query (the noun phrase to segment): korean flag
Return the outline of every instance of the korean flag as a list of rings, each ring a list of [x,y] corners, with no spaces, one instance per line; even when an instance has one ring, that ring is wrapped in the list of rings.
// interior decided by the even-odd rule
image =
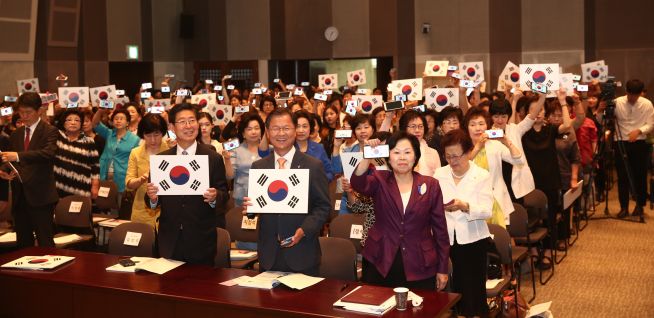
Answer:
[[[423,95],[422,82],[422,78],[417,78],[413,79],[397,80],[391,82],[390,86],[393,96],[402,95],[406,95],[408,100],[414,101],[418,101],[422,99]]]
[[[380,95],[353,95],[351,100],[356,100],[363,113],[370,114],[374,109],[379,107],[383,107],[383,97]]]
[[[366,84],[366,76],[365,69],[360,69],[352,72],[348,72],[347,75],[348,85],[351,86],[357,86],[361,85]]]
[[[87,107],[90,100],[89,97],[89,87],[59,87],[58,92],[59,100],[61,105],[68,107]]]
[[[152,100],[147,100],[145,101],[146,109],[149,109],[153,107],[163,107],[167,110],[171,108],[171,103],[170,99],[154,99]]]
[[[570,73],[562,73],[564,74],[560,74],[560,88],[561,88],[565,89],[566,93],[567,96],[571,96],[574,95],[574,87],[575,89],[573,78],[574,74]],[[545,97],[555,97],[557,96],[557,92],[555,91],[548,91],[548,93]]]
[[[345,152],[341,153],[341,158],[344,175],[345,178],[349,180],[358,164],[362,161],[363,156],[362,152],[358,151],[356,152]]]
[[[430,108],[434,109],[439,112],[444,108],[448,106],[459,107],[459,93],[457,88],[430,88],[425,90],[425,104]]]
[[[497,91],[503,92],[506,88],[505,84],[509,84],[515,88],[519,88],[520,82],[520,76],[519,67],[515,64],[510,61],[508,61],[505,67],[499,77],[498,82]]]
[[[427,61],[425,65],[425,69],[424,71],[426,75],[427,76],[442,77],[447,76],[449,61]]]
[[[202,195],[210,187],[209,178],[208,155],[152,155],[150,158],[150,170],[151,182],[159,188],[158,195]]]
[[[318,76],[319,78],[319,88],[324,89],[338,89],[338,75],[336,74],[322,74]]]
[[[309,182],[309,169],[250,169],[248,189],[248,196],[252,201],[252,206],[248,206],[248,213],[293,213],[308,214]]]
[[[24,93],[27,92],[40,92],[39,82],[38,78],[33,78],[29,79],[19,80],[17,82],[17,90],[19,95]]]
[[[605,64],[604,60],[587,63],[581,65],[582,73],[582,82],[590,82],[593,80],[597,80],[600,82],[606,82],[608,77],[608,65]]]
[[[479,84],[485,80],[484,73],[484,67],[483,62],[479,61],[475,62],[467,62],[459,63],[459,74],[461,74],[463,80],[471,80],[475,82],[475,84]]]
[[[96,87],[90,89],[92,105],[96,107],[100,105],[100,100],[111,100],[117,98],[115,85],[110,85],[106,86]]]
[[[193,95],[191,99],[191,104],[196,104],[202,107],[204,107],[210,104],[216,104],[216,93],[211,93],[209,94],[203,94]]]
[[[228,124],[233,117],[232,106],[228,105],[208,104],[202,111],[207,113],[212,116],[214,125],[223,124]]]
[[[128,104],[130,101],[129,97],[125,96],[122,97],[113,99],[112,101],[114,102],[114,109],[120,109],[124,107],[124,105]]]
[[[540,84],[546,86],[548,90],[558,90],[560,86],[560,79],[559,64],[520,64],[520,87],[524,90],[531,90],[532,84]]]

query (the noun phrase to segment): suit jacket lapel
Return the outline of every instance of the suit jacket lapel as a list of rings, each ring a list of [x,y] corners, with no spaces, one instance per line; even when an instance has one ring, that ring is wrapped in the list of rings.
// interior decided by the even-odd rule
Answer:
[[[41,135],[43,134],[44,126],[43,120],[41,120],[37,125],[35,128],[33,133],[30,139],[30,144],[27,150],[31,150],[35,148],[34,144],[36,144],[32,141],[36,141],[41,139]]]
[[[301,169],[304,163],[304,158],[298,148],[296,151],[294,155],[292,160],[291,165],[288,169]]]
[[[407,204],[406,212],[403,214],[405,215],[411,211],[412,211],[413,207],[418,199],[418,195],[419,196],[423,194],[420,194],[418,189],[419,183],[420,182],[422,181],[419,174],[413,172],[413,178],[411,190],[411,193],[409,201]],[[426,190],[425,195],[427,192]]]

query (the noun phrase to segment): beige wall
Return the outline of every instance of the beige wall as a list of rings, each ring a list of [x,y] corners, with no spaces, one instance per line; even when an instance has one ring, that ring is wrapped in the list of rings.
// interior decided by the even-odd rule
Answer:
[[[108,61],[126,61],[126,45],[139,45],[140,60],[142,60],[143,49],[141,35],[141,0],[110,0],[106,2],[107,22]]]
[[[0,96],[10,95],[13,96],[17,96],[18,92],[17,91],[16,81],[34,77],[34,61],[0,61],[0,78],[4,79],[0,83]],[[44,85],[41,82],[40,85]]]
[[[227,56],[228,60],[246,60],[269,59],[271,54],[270,49],[270,1],[266,0],[227,0],[225,9],[227,26]]]
[[[180,13],[183,9],[183,0],[154,0],[152,3],[152,34],[153,60],[164,62],[184,61],[184,51],[183,40],[179,38],[180,20]]]
[[[370,32],[369,9],[369,0],[332,0],[332,24],[339,29],[339,36],[337,40],[333,42],[332,51],[332,57],[337,58],[362,57],[370,56]]]

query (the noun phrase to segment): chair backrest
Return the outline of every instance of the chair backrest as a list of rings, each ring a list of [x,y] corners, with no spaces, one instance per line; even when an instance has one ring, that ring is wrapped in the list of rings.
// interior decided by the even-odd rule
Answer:
[[[509,234],[507,230],[498,225],[494,224],[488,224],[489,231],[492,234],[494,243],[497,250],[500,255],[500,260],[502,264],[511,265],[512,263],[511,246],[511,242]]]
[[[534,190],[523,197],[523,205],[527,210],[530,220],[534,218],[543,219],[547,219],[547,215],[548,203],[547,197],[544,192],[538,189],[534,189]]]
[[[109,192],[107,197],[103,197],[99,196],[95,199],[95,204],[99,210],[109,210],[118,209],[119,205],[118,196],[118,188],[116,184],[112,181],[106,180],[102,180],[99,184],[100,188],[108,188]]]
[[[360,253],[362,249],[360,239],[351,239],[350,236],[352,225],[354,224],[363,226],[364,222],[364,214],[340,214],[332,220],[329,226],[329,237],[335,237],[342,238],[350,240],[356,249],[356,253]]]
[[[258,223],[256,230],[247,230],[241,228],[243,215],[242,213],[243,209],[242,207],[234,207],[227,212],[225,216],[226,222],[226,230],[229,232],[231,240],[242,242],[258,242]]]
[[[130,222],[118,225],[110,232],[108,246],[108,254],[126,256],[155,257],[155,234],[154,229],[151,225],[144,223]],[[141,234],[141,236],[137,246],[128,245],[124,244],[128,232]]]
[[[217,227],[217,249],[214,261],[214,267],[219,268],[231,268],[230,253],[230,249],[231,241],[229,232],[227,230]]]
[[[320,277],[352,281],[356,281],[357,277],[356,268],[356,250],[349,240],[336,237],[320,237],[319,240],[322,254],[319,269],[319,273]]]
[[[77,195],[71,195],[60,199],[56,205],[55,210],[55,225],[71,228],[85,228],[92,229],[92,216],[91,218],[92,207],[91,198]],[[80,212],[70,212],[70,207],[72,202],[82,202]]]
[[[331,205],[330,211],[329,220],[333,220],[339,214],[339,210],[335,209],[337,200],[341,200],[342,194],[343,193],[337,193],[337,186],[339,181],[340,183],[340,178],[334,178],[329,184],[329,198]]]
[[[529,221],[527,211],[523,206],[517,203],[513,203],[514,207],[514,211],[510,215],[510,224],[507,229],[511,237],[525,237],[529,234],[528,223]]]

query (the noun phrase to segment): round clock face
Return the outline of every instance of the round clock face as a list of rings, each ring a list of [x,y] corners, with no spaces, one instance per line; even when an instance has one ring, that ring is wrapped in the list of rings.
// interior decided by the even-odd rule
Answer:
[[[339,34],[339,32],[337,28],[333,26],[329,26],[331,27],[326,28],[325,33],[324,32],[325,38],[329,41],[334,41],[338,38]]]

